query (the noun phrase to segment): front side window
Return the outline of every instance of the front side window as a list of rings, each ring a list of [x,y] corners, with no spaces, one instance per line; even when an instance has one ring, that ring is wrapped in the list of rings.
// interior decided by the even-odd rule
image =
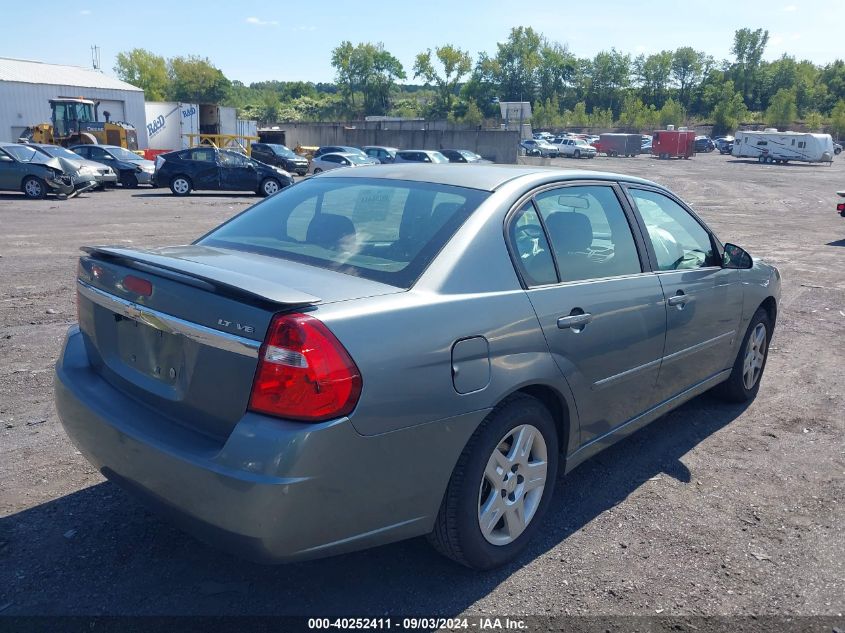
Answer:
[[[251,208],[198,241],[201,244],[261,254],[305,263],[405,288],[409,288],[471,213],[489,196],[488,192],[468,188],[419,182],[321,177],[303,182],[284,190]]]
[[[248,158],[235,152],[230,152],[224,151],[220,153],[220,161],[222,166],[230,168],[247,167],[250,163]]]
[[[543,192],[536,196],[535,201],[542,217],[558,264],[561,281],[575,281],[641,273],[642,269],[633,235],[623,209],[612,187],[604,185],[587,185],[564,187]]]
[[[630,193],[645,224],[648,236],[656,256],[658,269],[662,271],[695,269],[718,264],[709,233],[702,226],[689,212],[672,199],[662,194],[648,190],[630,189]]]

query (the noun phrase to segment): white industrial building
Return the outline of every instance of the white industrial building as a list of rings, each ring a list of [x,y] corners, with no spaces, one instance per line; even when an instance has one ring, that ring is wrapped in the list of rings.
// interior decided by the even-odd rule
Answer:
[[[0,141],[16,141],[27,126],[49,121],[51,114],[49,100],[62,97],[80,97],[99,102],[99,118],[104,121],[103,112],[109,112],[110,120],[130,123],[137,128],[138,148],[146,148],[148,144],[144,96],[143,90],[132,85],[98,71],[76,66],[62,65],[0,57]]]

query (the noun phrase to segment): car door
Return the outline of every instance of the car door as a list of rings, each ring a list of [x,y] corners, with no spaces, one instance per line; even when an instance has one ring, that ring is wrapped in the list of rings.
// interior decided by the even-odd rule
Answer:
[[[508,233],[530,298],[552,354],[576,399],[581,426],[581,443],[585,444],[602,436],[651,407],[664,344],[666,316],[660,282],[648,269],[642,238],[630,213],[623,208],[623,191],[616,185],[604,182],[553,186],[536,194],[533,203],[526,204],[510,223]]]
[[[255,165],[246,157],[236,152],[223,150],[219,152],[220,165],[221,169],[221,189],[225,190],[242,191],[253,191],[257,190],[259,184],[257,171]]]
[[[13,157],[4,151],[0,149],[0,189],[5,190],[19,190],[21,185],[22,177],[20,171],[20,165]]]
[[[739,270],[722,268],[721,248],[718,242],[691,211],[666,193],[650,188],[629,186],[627,190],[638,215],[657,277],[660,281],[667,307],[667,333],[657,390],[659,400],[665,400],[715,375],[732,365],[740,337],[738,330],[742,312],[743,294]]]
[[[196,147],[180,154],[186,158],[182,165],[173,165],[172,170],[174,176],[178,172],[184,172],[192,181],[194,188],[200,190],[215,190],[220,188],[221,171],[216,150],[210,147]]]

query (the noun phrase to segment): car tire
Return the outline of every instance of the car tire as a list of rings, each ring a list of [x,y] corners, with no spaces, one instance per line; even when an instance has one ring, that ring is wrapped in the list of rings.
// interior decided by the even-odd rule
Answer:
[[[268,177],[263,180],[257,192],[261,197],[268,197],[278,192],[283,188],[281,184],[277,179]]]
[[[192,183],[187,176],[179,175],[170,180],[170,188],[173,194],[177,196],[186,196],[190,194],[192,190]]]
[[[313,173],[313,174],[317,174],[322,172],[323,170],[320,168],[314,168]]]
[[[435,549],[446,557],[473,569],[484,570],[501,566],[517,557],[525,548],[540,526],[553,494],[560,452],[556,426],[548,409],[538,400],[528,395],[518,394],[505,400],[488,415],[469,440],[453,471],[432,531],[427,538]],[[518,439],[533,435],[529,452],[523,456],[515,447]],[[537,484],[526,489],[527,475],[535,472],[538,481],[542,478],[542,491]],[[482,506],[487,507],[489,521],[496,521],[486,528],[487,535],[482,531]],[[523,517],[530,512],[527,524],[520,523],[517,508],[521,508]],[[494,488],[490,479],[490,469],[497,480]],[[541,474],[543,462],[546,472]]]
[[[576,159],[580,159],[581,155],[581,154],[580,150],[576,149],[573,154],[573,157]]]
[[[737,403],[743,403],[753,400],[757,395],[768,356],[769,343],[771,339],[772,325],[767,311],[761,307],[754,314],[743,339],[729,378],[714,389],[716,395],[726,401]]]
[[[120,180],[121,185],[125,188],[137,188],[139,183],[137,177],[134,173],[126,173],[121,175]]]
[[[47,185],[43,179],[33,176],[27,176],[22,183],[21,188],[26,197],[30,199],[36,200],[45,199],[47,192]]]

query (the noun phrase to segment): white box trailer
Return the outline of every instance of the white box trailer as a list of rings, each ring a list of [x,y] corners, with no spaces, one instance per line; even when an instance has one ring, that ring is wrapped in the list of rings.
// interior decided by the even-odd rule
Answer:
[[[820,162],[832,163],[834,155],[834,150],[832,138],[829,134],[821,134],[794,132],[788,131],[780,132],[771,128],[763,131],[744,131],[736,132],[732,155],[738,157],[754,158],[761,163],[786,163],[790,161],[815,163]]]
[[[145,105],[147,134],[149,141],[149,149],[170,151],[188,148],[189,144],[186,134],[198,134],[200,130],[199,108],[198,104],[188,104],[176,102],[147,102]]]

